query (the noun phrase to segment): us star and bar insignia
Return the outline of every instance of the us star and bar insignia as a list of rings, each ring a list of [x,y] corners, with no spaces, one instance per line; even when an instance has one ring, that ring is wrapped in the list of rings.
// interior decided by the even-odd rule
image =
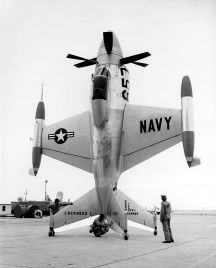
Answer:
[[[56,131],[54,134],[48,134],[48,140],[50,140],[54,139],[57,144],[62,144],[66,142],[68,138],[73,138],[74,136],[74,131],[70,132],[69,132],[65,129],[63,128],[61,128],[57,130]]]

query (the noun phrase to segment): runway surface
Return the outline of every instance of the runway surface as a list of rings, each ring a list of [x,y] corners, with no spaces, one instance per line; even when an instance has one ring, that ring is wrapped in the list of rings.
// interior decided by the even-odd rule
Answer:
[[[111,231],[104,236],[97,238],[88,232],[88,227],[84,227],[56,234],[56,237],[48,237],[48,226],[49,218],[37,219],[0,218],[0,254],[1,258],[0,263],[1,268],[15,267],[32,268],[41,268],[56,267],[60,268],[79,267],[139,267],[176,267],[196,267],[211,268],[216,267],[216,216],[208,215],[173,215],[171,222],[175,243],[163,244],[164,238],[160,223],[158,223],[159,235],[155,236],[150,232],[132,227],[128,229],[130,237],[128,241],[123,240],[121,236]]]

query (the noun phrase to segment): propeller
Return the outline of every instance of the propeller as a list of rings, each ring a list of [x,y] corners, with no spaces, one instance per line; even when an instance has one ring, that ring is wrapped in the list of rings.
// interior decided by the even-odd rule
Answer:
[[[78,68],[84,67],[96,64],[97,63],[97,59],[96,61],[97,58],[87,59],[76,55],[70,54],[69,55],[68,53],[67,58],[79,60],[83,60],[82,62],[74,65],[75,66]]]
[[[71,54],[69,54],[68,53],[67,58],[79,60],[89,60],[82,57]]]
[[[148,66],[148,64],[144,63],[136,62],[132,62],[133,64],[138,65],[144,67]]]
[[[105,48],[108,54],[110,54],[112,50],[113,46],[113,33],[111,32],[103,32],[103,37]]]
[[[97,58],[89,59],[88,59],[78,56],[71,54],[69,54],[68,53],[67,58],[77,60],[81,60],[83,61],[74,65],[75,67],[80,68],[89,66],[93,65],[97,63]],[[105,48],[108,54],[110,54],[112,50],[113,46],[113,33],[111,32],[104,32],[103,35],[104,42]]]
[[[82,60],[83,61],[79,63],[74,65],[75,67],[80,68],[89,66],[93,65],[97,63],[97,58],[87,59],[76,55],[70,54],[69,55],[68,53],[67,58],[78,60]],[[111,32],[103,32],[103,37],[105,48],[108,54],[110,54],[112,50],[113,46],[113,33]]]
[[[97,63],[97,59],[96,61],[97,58],[94,58],[90,59],[89,60],[87,59],[80,63],[73,65],[78,68],[85,67],[93,65]]]
[[[120,60],[121,64],[124,64],[133,63],[138,60],[145,58],[151,55],[149,52],[146,52],[138,54],[123,58]],[[137,64],[141,66],[143,65]],[[144,65],[143,67],[145,67]]]
[[[125,64],[131,63],[144,67],[148,66],[148,64],[144,63],[136,62],[139,60],[147,57],[151,55],[149,52],[146,52],[138,54],[123,58],[120,59],[120,64],[124,65]],[[70,54],[69,55],[68,53],[67,58],[78,60],[82,60],[83,61],[79,63],[74,65],[75,67],[80,68],[90,66],[96,64],[97,64],[97,58],[87,59],[76,55]],[[111,54],[113,47],[113,32],[109,31],[111,32],[103,32],[103,38],[104,44],[107,54]]]

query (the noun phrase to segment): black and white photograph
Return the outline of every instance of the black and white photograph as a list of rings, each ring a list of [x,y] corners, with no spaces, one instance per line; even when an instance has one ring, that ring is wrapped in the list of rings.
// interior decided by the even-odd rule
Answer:
[[[53,268],[79,267],[83,268],[112,267],[180,268],[185,267],[216,268],[216,123],[216,1],[212,0],[111,0],[107,1],[101,0],[0,0],[0,84],[1,88],[0,181],[0,267]]]

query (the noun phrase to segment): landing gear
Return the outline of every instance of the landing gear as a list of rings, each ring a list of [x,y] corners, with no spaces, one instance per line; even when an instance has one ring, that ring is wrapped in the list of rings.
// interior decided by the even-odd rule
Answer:
[[[53,236],[55,236],[55,232],[53,231],[49,231],[48,234],[50,237]]]
[[[123,236],[124,240],[128,240],[129,238],[129,234],[128,236],[127,231],[123,233]]]
[[[154,233],[155,237],[157,235],[157,231],[155,229]]]
[[[157,215],[156,208],[155,206],[155,210],[153,214],[154,230],[154,233],[152,233],[156,236],[158,232],[157,231]]]
[[[54,236],[55,236],[55,233],[52,227],[51,227],[49,232],[48,233],[49,237]]]

